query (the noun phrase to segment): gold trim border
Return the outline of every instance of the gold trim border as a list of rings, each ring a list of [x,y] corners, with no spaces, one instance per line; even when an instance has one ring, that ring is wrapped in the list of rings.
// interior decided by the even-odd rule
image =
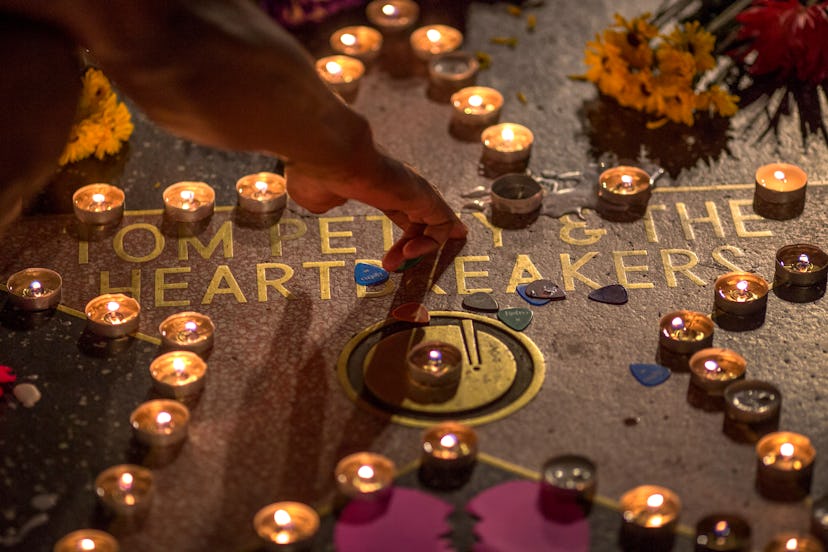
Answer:
[[[494,412],[475,417],[457,419],[456,421],[469,425],[481,425],[501,419],[515,412],[526,405],[538,394],[544,381],[546,368],[543,355],[537,345],[526,335],[516,332],[494,319],[481,315],[459,311],[430,311],[431,316],[440,317],[440,316],[474,320],[491,325],[510,335],[526,348],[535,367],[534,373],[527,389],[514,401]],[[405,426],[423,428],[434,424],[434,420],[426,420],[399,414],[392,414],[373,405],[362,399],[350,384],[347,371],[349,358],[357,346],[370,334],[397,321],[393,319],[386,319],[362,330],[350,339],[341,352],[337,361],[337,378],[347,397],[354,403],[373,414],[383,417],[387,417],[394,423]]]

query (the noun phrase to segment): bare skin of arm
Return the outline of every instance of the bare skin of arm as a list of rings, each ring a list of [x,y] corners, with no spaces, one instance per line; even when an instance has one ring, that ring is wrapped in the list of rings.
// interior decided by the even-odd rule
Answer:
[[[104,70],[156,123],[181,136],[209,146],[235,150],[264,151],[285,158],[288,189],[292,199],[312,212],[321,213],[351,198],[380,209],[404,231],[402,238],[388,251],[382,264],[392,271],[404,261],[433,251],[448,239],[465,237],[466,230],[436,189],[413,170],[385,154],[374,144],[368,123],[329,91],[316,75],[311,59],[300,45],[247,0],[0,0],[0,12],[14,13],[63,32],[76,43],[89,48]],[[14,105],[20,98],[0,96],[0,105]],[[48,86],[52,75],[44,75],[44,86]],[[69,97],[78,92],[67,89]],[[15,50],[26,50],[17,43]]]

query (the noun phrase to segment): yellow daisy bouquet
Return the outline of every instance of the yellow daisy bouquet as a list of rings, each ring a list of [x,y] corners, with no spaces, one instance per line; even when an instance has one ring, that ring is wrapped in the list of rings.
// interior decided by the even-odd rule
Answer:
[[[59,160],[61,166],[81,160],[93,155],[98,159],[102,159],[107,155],[113,155],[119,152],[122,146],[130,137],[134,129],[129,110],[124,103],[119,101],[107,77],[99,69],[89,68],[84,72],[82,91],[75,120],[72,126],[68,142]]]
[[[706,84],[705,75],[717,65],[714,56],[715,37],[696,21],[680,24],[668,33],[663,33],[653,24],[649,12],[629,20],[616,13],[615,23],[587,43],[585,54],[586,73],[572,78],[593,82],[602,94],[615,99],[619,105],[646,113],[652,118],[647,124],[648,129],[658,128],[670,121],[692,126],[697,116],[703,113],[728,117],[736,113],[738,98],[717,84]]]

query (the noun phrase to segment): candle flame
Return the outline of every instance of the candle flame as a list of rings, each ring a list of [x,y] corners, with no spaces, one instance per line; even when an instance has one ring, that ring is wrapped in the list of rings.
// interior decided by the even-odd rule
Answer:
[[[156,422],[158,426],[167,426],[172,421],[172,417],[170,413],[165,411],[162,411],[157,414],[156,418]]]
[[[357,42],[357,37],[350,33],[346,33],[341,36],[340,40],[344,46],[354,46]]]
[[[441,437],[440,442],[441,446],[448,449],[453,448],[458,444],[458,439],[456,435],[452,433],[448,433]]]
[[[785,546],[786,550],[788,550],[792,551],[797,549],[798,545],[798,541],[796,538],[792,538],[787,541],[786,540]]]
[[[501,134],[501,138],[505,141],[510,142],[514,140],[515,136],[514,130],[509,126],[503,128]]]
[[[442,361],[442,354],[438,349],[433,349],[428,352],[428,359],[430,364],[440,364]]]
[[[186,330],[190,332],[194,332],[197,330],[197,326],[196,322],[192,321],[188,321],[184,323],[185,330]]]
[[[718,536],[727,536],[730,531],[729,525],[725,520],[721,520],[716,522],[714,526],[714,533]]]
[[[181,190],[180,195],[181,199],[185,201],[191,201],[194,199],[195,193],[191,190]]]
[[[803,253],[798,257],[798,261],[803,264],[807,264],[811,262],[807,254]]]
[[[429,41],[433,43],[440,41],[442,35],[439,30],[431,28],[426,31],[426,36]]]
[[[705,364],[704,365],[705,369],[711,372],[715,372],[719,371],[719,364],[714,360],[708,360],[703,363]]]
[[[780,455],[786,458],[789,458],[793,456],[795,449],[794,445],[788,442],[784,442],[779,448]]]
[[[325,67],[329,74],[334,75],[338,75],[342,73],[342,66],[338,62],[334,61],[328,61],[325,66]]]
[[[628,187],[632,185],[633,181],[633,177],[630,175],[625,174],[621,176],[621,180],[624,186]]]
[[[292,523],[292,518],[290,514],[286,510],[282,509],[278,509],[274,514],[274,521],[278,526],[283,527]]]
[[[258,191],[262,192],[267,191],[268,187],[268,183],[264,181],[255,181],[254,186]]]
[[[468,99],[468,104],[473,107],[480,107],[483,103],[483,97],[477,94],[473,94],[475,95],[471,95]]]
[[[773,174],[774,178],[778,179],[779,180],[785,180],[786,176],[784,172],[780,170],[776,170]]]
[[[671,321],[671,325],[674,330],[680,330],[685,328],[684,320],[680,317],[676,317]]]
[[[663,495],[656,493],[648,496],[646,501],[648,507],[653,508],[657,508],[661,507],[664,503],[664,499]]]
[[[186,366],[186,361],[181,357],[175,357],[172,362],[174,371],[179,375],[185,370]]]
[[[37,291],[41,289],[42,288],[42,284],[37,280],[33,280],[29,285],[29,289],[32,291]]]
[[[748,282],[744,280],[741,280],[736,284],[736,288],[741,292],[743,293],[747,290],[748,286]]]
[[[390,17],[394,16],[397,12],[397,9],[392,5],[390,4],[386,4],[382,6],[381,10],[384,15]]]
[[[371,466],[367,465],[363,465],[358,468],[357,473],[358,477],[362,479],[372,479],[375,474],[374,470]]]
[[[121,491],[126,492],[131,490],[133,485],[134,479],[133,475],[128,472],[124,472],[119,478],[118,483],[118,487]]]
[[[97,203],[101,203],[105,201],[105,195],[101,193],[94,193],[91,198],[93,202]]]
[[[79,541],[80,550],[86,551],[90,551],[95,550],[96,546],[93,540],[88,538],[84,538]]]
[[[119,303],[116,301],[111,301],[107,303],[107,310],[110,312],[115,312],[119,310]]]

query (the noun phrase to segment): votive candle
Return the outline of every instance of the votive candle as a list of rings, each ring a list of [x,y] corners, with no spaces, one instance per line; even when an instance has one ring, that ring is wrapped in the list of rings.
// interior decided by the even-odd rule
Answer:
[[[72,199],[74,214],[81,223],[93,225],[104,225],[116,223],[121,220],[124,210],[125,193],[120,188],[104,183],[94,183],[82,187],[74,192]]]

